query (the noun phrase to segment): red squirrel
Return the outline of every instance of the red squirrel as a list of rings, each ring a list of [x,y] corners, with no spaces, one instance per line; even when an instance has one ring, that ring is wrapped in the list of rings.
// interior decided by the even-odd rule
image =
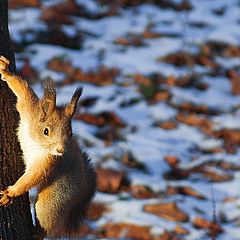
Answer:
[[[35,212],[37,224],[43,235],[59,237],[63,233],[68,236],[79,227],[79,223],[83,220],[87,208],[95,193],[96,185],[96,174],[87,155],[79,147],[76,140],[72,135],[71,121],[76,109],[77,104],[82,92],[82,88],[77,88],[73,95],[70,103],[64,107],[60,107],[56,106],[56,90],[52,81],[48,80],[44,81],[44,95],[41,101],[25,80],[11,73],[8,69],[9,61],[4,57],[0,55],[0,69],[1,79],[6,82],[17,98],[16,108],[19,113],[20,119],[17,134],[23,154],[23,158],[25,165],[25,173],[17,180],[15,184],[0,192],[2,196],[0,203],[1,206],[10,204],[13,198],[21,195],[28,191],[33,187],[38,186],[38,194],[35,206]]]

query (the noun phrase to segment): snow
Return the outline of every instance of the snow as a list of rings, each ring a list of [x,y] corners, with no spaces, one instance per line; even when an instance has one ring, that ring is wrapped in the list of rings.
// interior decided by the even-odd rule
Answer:
[[[198,180],[188,179],[178,181],[165,179],[163,175],[171,169],[164,159],[166,155],[177,156],[180,160],[179,167],[183,169],[189,169],[209,161],[216,162],[223,160],[228,163],[233,163],[239,166],[240,151],[230,154],[225,152],[208,154],[201,154],[195,149],[208,150],[223,146],[223,141],[204,134],[198,128],[179,123],[176,129],[166,130],[152,125],[157,121],[163,122],[175,119],[178,111],[166,102],[161,102],[154,104],[148,104],[143,98],[135,84],[128,86],[121,86],[116,83],[101,87],[85,83],[80,83],[84,88],[82,99],[89,97],[99,98],[94,105],[88,108],[83,108],[79,111],[97,114],[106,111],[114,111],[127,126],[119,131],[124,135],[125,140],[117,142],[114,146],[107,147],[102,140],[96,137],[97,127],[77,120],[73,121],[73,130],[80,144],[85,140],[94,143],[92,147],[83,146],[91,157],[95,166],[99,164],[101,159],[105,156],[123,151],[130,151],[137,160],[146,166],[147,173],[130,169],[127,174],[132,184],[148,186],[155,192],[161,193],[169,186],[189,186],[205,196],[208,200],[200,200],[189,196],[175,195],[161,199],[135,199],[128,195],[128,200],[120,200],[121,194],[110,194],[97,192],[94,202],[106,204],[112,211],[107,212],[98,220],[91,223],[96,229],[109,222],[126,222],[146,226],[152,226],[152,233],[159,236],[166,230],[172,231],[178,223],[190,232],[184,239],[210,239],[204,230],[194,228],[192,224],[195,217],[200,215],[211,221],[213,216],[212,191],[214,191],[216,204],[218,213],[222,211],[228,220],[240,219],[239,196],[240,172],[232,172],[233,179],[229,182],[210,183],[205,179]],[[139,73],[143,74],[160,73],[166,76],[181,76],[187,74],[188,68],[179,68],[163,62],[157,62],[156,59],[183,49],[195,51],[196,47],[210,40],[239,45],[239,1],[229,0],[198,1],[192,0],[188,2],[194,7],[191,11],[175,11],[171,9],[161,9],[150,4],[143,4],[137,7],[120,10],[121,15],[94,20],[73,16],[74,26],[64,26],[63,31],[70,36],[79,31],[90,33],[86,35],[81,49],[72,49],[46,44],[32,43],[25,47],[23,53],[17,53],[17,64],[21,66],[21,56],[29,57],[31,66],[38,71],[40,80],[50,77],[57,82],[61,82],[65,78],[64,74],[47,69],[47,64],[53,57],[64,56],[71,61],[72,66],[81,68],[85,72],[96,69],[101,65],[120,69],[119,82],[126,79],[126,75]],[[206,74],[209,70],[207,67],[195,66],[194,71],[202,74],[201,81],[208,84],[209,88],[204,91],[193,88],[169,87],[172,97],[170,102],[178,105],[186,101],[198,105],[205,105],[211,109],[219,110],[222,115],[210,117],[216,131],[224,128],[233,129],[240,129],[240,112],[239,108],[240,96],[233,95],[230,80],[224,76],[213,77]],[[41,10],[36,8],[26,8],[9,11],[9,26],[12,39],[16,42],[22,41],[23,36],[31,40],[33,31],[47,29],[46,25],[40,20]],[[178,203],[179,208],[192,217],[189,223],[179,223],[167,220],[141,210],[146,204],[163,202],[174,201]],[[153,23],[153,32],[160,33],[178,34],[180,37],[172,38],[166,36],[154,39],[144,39],[144,45],[140,47],[126,46],[119,46],[112,42],[118,38],[125,37],[128,33],[142,34],[150,23]],[[225,231],[216,239],[239,239],[239,226],[235,221],[220,225]],[[58,88],[57,104],[67,104],[78,84],[71,84]],[[84,6],[91,12],[105,12],[107,8],[92,0],[77,0],[76,2]],[[217,57],[216,62],[229,68],[240,68],[240,58],[231,58]],[[125,169],[117,159],[113,158],[101,164],[101,167],[117,170]],[[120,103],[135,98],[142,100],[137,103],[121,108]],[[228,8],[222,17],[212,11],[224,6]],[[199,28],[188,26],[188,22],[204,23],[207,27]],[[32,86],[38,95],[42,95],[41,84]],[[44,5],[48,7],[60,2],[56,1],[45,1]],[[223,202],[225,197],[238,197],[236,201]],[[102,50],[103,58],[99,61],[99,54]],[[211,168],[215,172],[219,171],[215,168]],[[204,212],[198,213],[197,208]],[[26,30],[31,33],[26,35]],[[130,131],[134,127],[136,131]]]

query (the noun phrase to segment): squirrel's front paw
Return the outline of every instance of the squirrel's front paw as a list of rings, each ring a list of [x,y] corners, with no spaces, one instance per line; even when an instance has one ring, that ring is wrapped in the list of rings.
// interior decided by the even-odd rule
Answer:
[[[0,56],[0,68],[3,69],[7,69],[7,67],[10,63],[10,61],[4,57],[2,56]]]
[[[2,56],[0,56],[0,72],[2,80],[6,80],[4,78],[4,73],[5,75],[8,71],[8,66],[10,62],[9,60]]]
[[[0,194],[1,195],[3,195],[1,199],[0,200],[0,206],[8,206],[12,204],[13,200],[13,198],[9,196],[9,194],[8,190],[3,190],[5,191],[1,191]]]

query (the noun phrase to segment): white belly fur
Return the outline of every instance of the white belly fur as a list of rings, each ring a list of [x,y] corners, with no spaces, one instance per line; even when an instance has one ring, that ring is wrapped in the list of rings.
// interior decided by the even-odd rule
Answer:
[[[40,159],[44,157],[45,154],[47,158],[48,150],[45,148],[35,141],[33,139],[30,135],[29,129],[29,125],[28,123],[21,120],[20,121],[18,129],[18,137],[23,153],[23,157],[26,168],[26,170],[29,168],[34,160]]]

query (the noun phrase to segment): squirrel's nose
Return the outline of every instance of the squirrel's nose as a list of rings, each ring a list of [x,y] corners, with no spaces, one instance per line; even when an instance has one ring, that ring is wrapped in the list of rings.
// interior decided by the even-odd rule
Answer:
[[[62,154],[64,152],[64,148],[63,147],[59,147],[55,150],[59,153]]]

